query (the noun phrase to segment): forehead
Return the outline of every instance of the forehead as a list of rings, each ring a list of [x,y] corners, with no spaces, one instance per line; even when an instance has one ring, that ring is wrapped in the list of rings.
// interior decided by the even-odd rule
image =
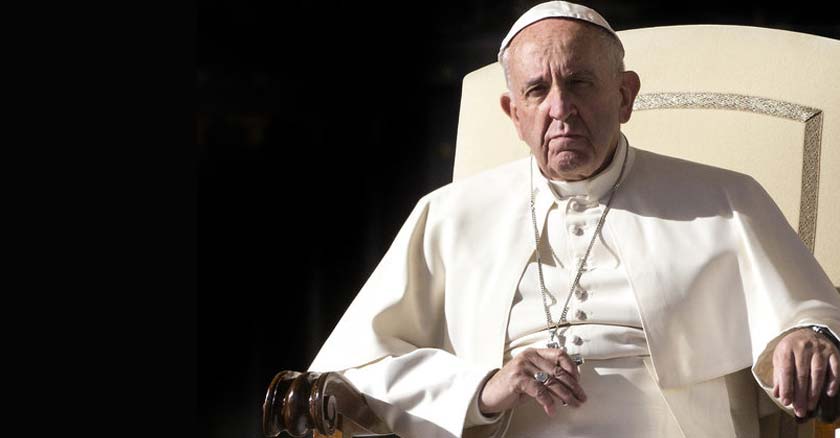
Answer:
[[[515,70],[519,67],[535,67],[549,63],[568,68],[576,67],[597,68],[605,56],[604,37],[599,29],[594,26],[577,20],[552,18],[539,21],[523,29],[512,41],[509,48],[509,64]]]

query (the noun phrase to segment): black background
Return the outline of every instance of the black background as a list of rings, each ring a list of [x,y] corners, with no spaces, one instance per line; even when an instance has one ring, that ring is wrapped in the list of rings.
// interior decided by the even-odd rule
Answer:
[[[197,102],[194,117],[198,162],[197,198],[198,264],[198,435],[210,437],[257,437],[261,397],[273,374],[282,369],[305,370],[316,351],[383,254],[418,198],[451,180],[461,79],[467,73],[494,61],[500,40],[514,20],[537,1],[440,1],[375,3],[330,1],[302,2],[207,0],[198,3],[195,78]],[[714,23],[771,27],[840,38],[838,19],[817,3],[798,10],[763,2],[582,1],[601,12],[617,30],[664,25]]]

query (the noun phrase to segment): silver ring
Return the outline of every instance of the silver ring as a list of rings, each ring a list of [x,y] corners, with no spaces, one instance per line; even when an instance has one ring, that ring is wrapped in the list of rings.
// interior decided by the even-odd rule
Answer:
[[[577,366],[583,365],[585,361],[583,358],[580,354],[573,354],[569,356],[574,362]]]
[[[542,384],[545,384],[548,380],[549,379],[549,375],[542,371],[541,371],[534,373],[534,375],[535,380],[536,380]]]

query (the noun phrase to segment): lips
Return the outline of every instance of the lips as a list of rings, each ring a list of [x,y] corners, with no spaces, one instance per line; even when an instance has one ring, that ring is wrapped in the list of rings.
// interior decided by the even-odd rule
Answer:
[[[553,136],[548,140],[549,149],[559,151],[581,149],[579,147],[575,147],[576,143],[579,146],[579,142],[585,139],[585,137],[581,135],[571,134],[562,134],[564,135]]]
[[[575,139],[582,138],[583,136],[582,135],[574,134],[559,134],[561,135],[556,135],[552,136],[549,140],[560,139],[566,139],[564,138]]]
[[[553,134],[548,134],[548,142],[554,142],[558,141],[562,142],[578,140],[585,139],[584,135],[568,132],[567,133]]]

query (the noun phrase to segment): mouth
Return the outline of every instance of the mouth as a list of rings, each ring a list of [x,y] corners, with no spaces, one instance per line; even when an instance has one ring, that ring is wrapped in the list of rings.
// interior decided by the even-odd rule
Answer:
[[[559,139],[574,139],[583,138],[583,135],[567,133],[568,134],[560,134],[554,135],[550,137],[550,140]]]
[[[583,146],[580,141],[585,140],[585,136],[574,134],[563,134],[561,135],[556,135],[549,138],[548,142],[549,148],[558,152],[569,150],[574,150],[579,149]]]

